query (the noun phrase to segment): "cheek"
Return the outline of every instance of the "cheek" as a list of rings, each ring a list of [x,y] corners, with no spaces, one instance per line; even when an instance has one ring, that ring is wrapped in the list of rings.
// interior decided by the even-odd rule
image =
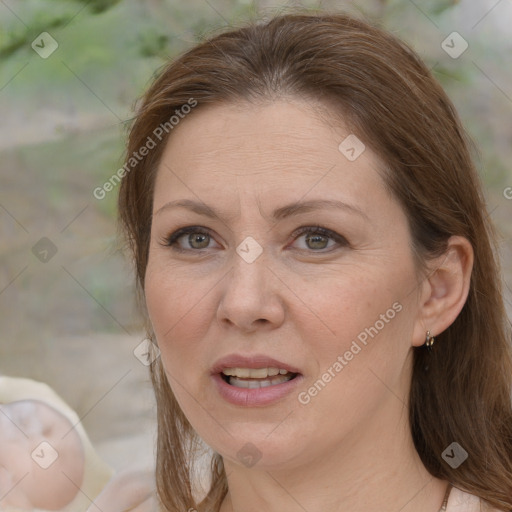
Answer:
[[[212,321],[205,312],[206,296],[209,287],[204,287],[204,282],[193,277],[187,277],[181,272],[177,280],[175,270],[158,270],[148,265],[145,283],[145,297],[149,317],[161,355],[160,360],[175,398],[184,414],[194,426],[207,423],[208,419],[202,415],[202,408],[197,405],[204,402],[204,383],[197,384],[197,376],[202,354],[200,340],[206,337],[206,328]]]
[[[351,405],[373,402],[385,389],[381,380],[394,387],[401,377],[403,366],[409,352],[413,326],[412,313],[414,294],[410,294],[411,282],[406,271],[390,273],[377,268],[372,272],[355,272],[325,283],[320,294],[307,296],[303,294],[304,302],[308,303],[318,316],[311,315],[302,321],[304,338],[309,346],[308,360],[316,362],[313,373],[305,384],[302,404],[314,399],[318,408],[332,415],[332,404],[345,401],[352,412],[357,414]]]
[[[29,443],[23,442],[9,442],[6,447],[2,447],[3,456],[2,458],[1,477],[0,482],[8,482],[9,488],[12,488],[13,485],[19,482],[19,488],[23,489],[22,485],[24,478],[24,476],[31,473],[32,464],[32,460],[30,456],[31,450]]]
[[[191,356],[195,350],[199,350],[198,344],[190,341],[202,339],[205,335],[206,329],[213,319],[211,310],[208,306],[208,292],[213,284],[189,272],[178,271],[173,268],[167,268],[150,264],[146,275],[145,288],[145,295],[148,313],[166,368],[173,366],[180,368],[180,360]]]
[[[303,315],[297,315],[298,321],[309,335],[304,341],[314,340],[322,346],[333,354],[349,350],[352,340],[359,340],[361,345],[371,339],[383,336],[397,326],[397,320],[403,307],[406,285],[400,282],[400,277],[387,276],[382,270],[365,268],[364,271],[340,272],[330,278],[318,280],[315,293],[306,283],[294,287],[294,292],[301,299]]]

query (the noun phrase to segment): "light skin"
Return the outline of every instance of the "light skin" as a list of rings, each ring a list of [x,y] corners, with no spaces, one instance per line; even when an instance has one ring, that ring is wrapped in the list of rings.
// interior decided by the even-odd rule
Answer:
[[[85,462],[82,444],[79,436],[67,418],[51,407],[37,400],[22,400],[6,404],[0,404],[0,507],[5,506],[17,507],[23,510],[31,510],[38,508],[49,510],[59,510],[70,502],[75,497],[82,482]],[[52,447],[45,445],[38,449],[44,441]],[[49,461],[55,457],[55,451],[57,457],[50,465]],[[39,455],[40,464],[36,463]]]
[[[384,187],[378,157],[368,148],[352,163],[337,148],[350,132],[347,128],[326,123],[304,99],[284,98],[259,105],[244,103],[199,108],[173,129],[156,177],[150,248],[145,287],[148,310],[171,387],[181,407],[195,430],[225,461],[229,490],[220,512],[292,511],[325,512],[438,512],[448,483],[432,477],[425,469],[412,443],[406,405],[412,369],[412,348],[424,344],[426,329],[438,335],[454,321],[467,297],[473,255],[470,244],[463,238],[451,237],[446,255],[430,262],[432,271],[427,279],[420,277],[414,263],[406,214]],[[210,373],[213,363],[225,355],[262,353],[299,368],[304,379],[297,391],[307,391],[365,329],[371,326],[398,300],[403,309],[306,405],[301,405],[295,392],[268,406],[242,407],[226,403],[212,384]],[[290,203],[315,199],[341,200],[359,210],[322,208],[275,220],[271,212]],[[202,226],[212,235],[202,244],[183,235],[179,240],[180,253],[165,245],[165,238],[183,226]],[[221,221],[181,208],[164,207],[168,202],[185,199],[206,203],[224,216]],[[264,252],[250,265],[236,253],[236,248],[249,235],[259,243]],[[331,230],[348,240],[342,243],[328,237],[308,241],[307,234],[295,234],[298,228],[318,225]],[[245,467],[236,454],[248,442],[256,446],[262,457],[255,466]]]

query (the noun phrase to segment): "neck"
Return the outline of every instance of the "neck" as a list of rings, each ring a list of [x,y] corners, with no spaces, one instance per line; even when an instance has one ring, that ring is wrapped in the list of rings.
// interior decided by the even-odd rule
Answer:
[[[292,466],[263,470],[242,467],[226,459],[224,461],[228,482],[228,492],[219,512],[275,512],[284,510],[291,512],[397,512],[439,512],[449,482],[435,478],[428,473],[415,449],[407,420],[406,407],[390,393],[392,398],[381,407],[376,420],[352,432],[327,453],[318,453],[316,459]]]

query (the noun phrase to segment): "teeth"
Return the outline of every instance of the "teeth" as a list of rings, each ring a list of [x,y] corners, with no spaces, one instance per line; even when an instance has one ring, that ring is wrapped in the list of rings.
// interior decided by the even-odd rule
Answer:
[[[228,368],[224,369],[222,373],[227,376],[232,376],[240,378],[254,378],[261,379],[278,375],[285,375],[289,373],[288,370],[275,368],[276,367],[262,368],[257,369],[243,368],[237,368]]]
[[[291,380],[293,376],[290,372],[288,375],[280,375],[274,376],[268,380],[250,380],[240,379],[236,377],[229,377],[229,384],[236,387],[243,388],[252,389],[266,387],[276,385]]]

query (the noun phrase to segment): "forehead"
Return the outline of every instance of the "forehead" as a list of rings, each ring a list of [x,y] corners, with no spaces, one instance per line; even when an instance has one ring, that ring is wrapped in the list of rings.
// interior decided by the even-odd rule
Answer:
[[[362,196],[368,188],[384,189],[379,170],[380,161],[343,123],[326,120],[326,107],[296,99],[283,99],[262,104],[240,103],[200,106],[174,128],[169,139],[159,166],[155,189],[155,207],[172,196],[214,195],[218,198],[232,198],[245,194],[258,196],[263,204],[273,198],[280,199],[284,193],[296,200],[308,192],[335,197],[341,195]],[[362,153],[354,159],[347,158],[346,139],[356,143],[355,150]]]

